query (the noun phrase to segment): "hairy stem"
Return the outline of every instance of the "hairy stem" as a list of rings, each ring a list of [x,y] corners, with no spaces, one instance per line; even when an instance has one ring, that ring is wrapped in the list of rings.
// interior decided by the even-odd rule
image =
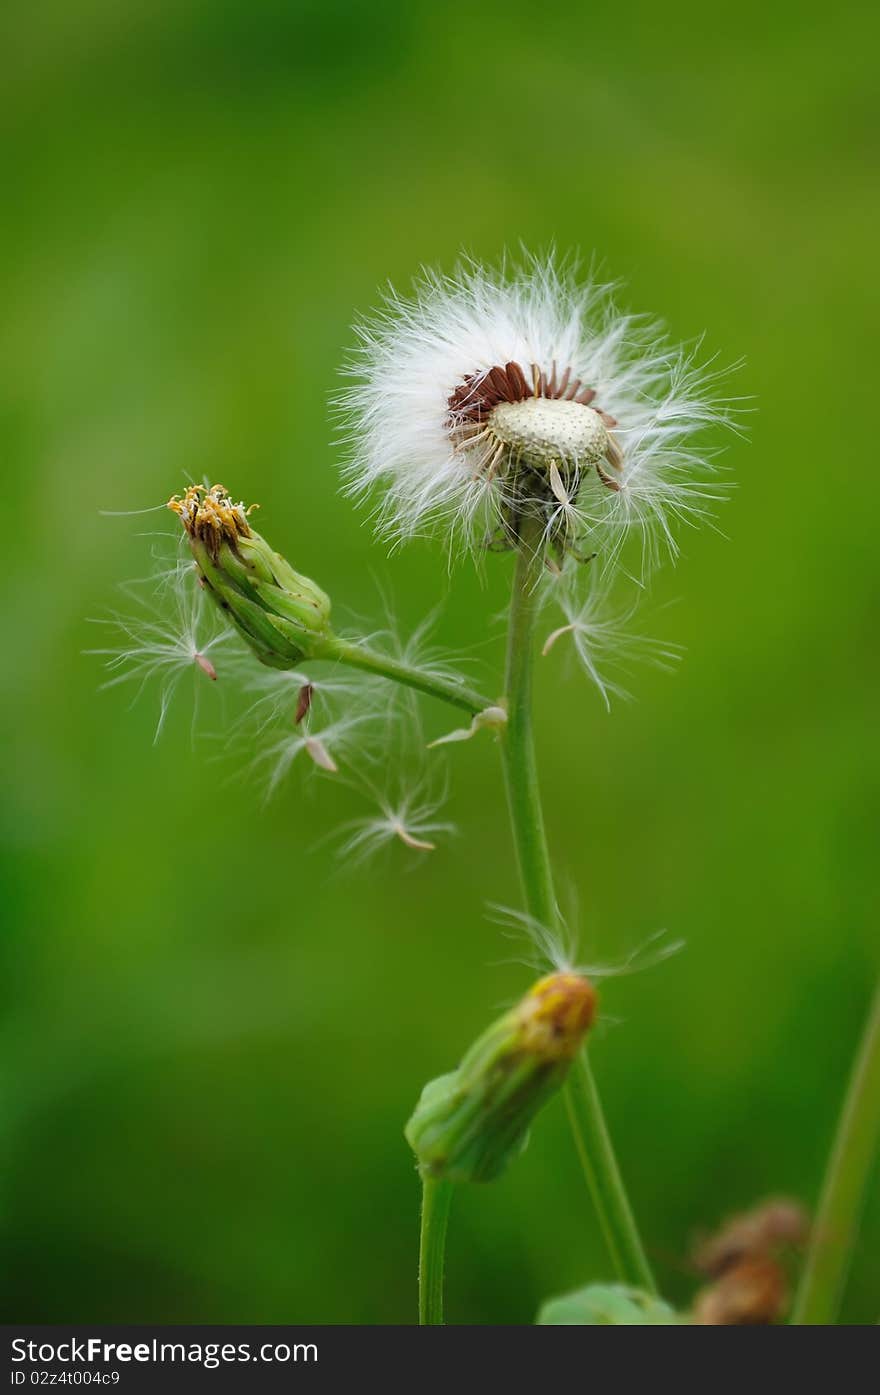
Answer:
[[[501,739],[509,810],[526,907],[529,915],[553,931],[560,925],[540,796],[532,724],[531,683],[535,625],[540,607],[538,588],[544,564],[540,525],[527,523],[520,541],[510,609],[506,678],[508,722]],[[654,1291],[654,1283],[622,1180],[586,1051],[581,1052],[574,1081],[565,1086],[566,1105],[575,1141],[609,1252],[619,1277],[633,1285]]]
[[[319,658],[339,661],[376,675],[381,676],[451,704],[475,716],[491,704],[480,694],[455,680],[433,674],[428,670],[422,670],[374,651],[363,645],[334,636],[322,644]]]
[[[810,1248],[792,1319],[795,1325],[827,1325],[835,1321],[856,1240],[867,1186],[880,1139],[880,986],[878,982],[849,1084],[827,1168]]]
[[[444,1325],[444,1283],[446,1234],[453,1187],[450,1181],[432,1179],[422,1174],[422,1202],[420,1236],[419,1287],[419,1325]]]

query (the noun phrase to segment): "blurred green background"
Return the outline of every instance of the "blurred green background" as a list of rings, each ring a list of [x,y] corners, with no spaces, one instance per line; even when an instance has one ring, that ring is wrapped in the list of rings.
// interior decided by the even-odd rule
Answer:
[[[680,1301],[693,1289],[684,1260],[692,1231],[773,1191],[813,1200],[878,958],[875,912],[877,786],[876,347],[876,25],[865,5],[567,5],[249,0],[52,1],[5,7],[3,25],[2,433],[4,506],[3,1240],[6,1320],[399,1322],[414,1318],[418,1186],[401,1128],[425,1078],[448,1068],[497,1007],[528,984],[484,908],[517,898],[495,750],[488,739],[452,751],[450,812],[461,835],[415,867],[403,847],[351,874],[322,839],[363,807],[347,787],[294,775],[267,809],[239,754],[190,734],[190,677],[155,747],[156,693],[103,692],[89,618],[120,604],[117,583],[147,571],[151,520],[99,516],[159,503],[188,476],[218,478],[262,506],[269,536],[346,607],[379,611],[373,577],[392,587],[404,633],[441,600],[440,640],[497,666],[510,558],[448,572],[441,545],[412,546],[389,560],[339,490],[328,401],[356,314],[370,310],[387,279],[404,289],[422,262],[450,269],[461,247],[490,260],[517,243],[594,251],[635,308],[662,314],[680,339],[707,332],[706,352],[746,361],[733,390],[755,396],[748,444],[732,439],[726,457],[738,483],[717,532],[693,532],[653,587],[653,631],[688,647],[676,677],[644,669],[610,717],[559,648],[539,671],[538,714],[549,827],[562,878],[576,888],[586,955],[614,960],[662,925],[687,939],[687,952],[659,969],[608,984],[593,1058],[647,1242],[667,1294]],[[529,1323],[541,1298],[608,1273],[558,1101],[543,1114],[526,1155],[498,1184],[461,1194],[451,1230],[450,1320]],[[848,1321],[876,1321],[880,1205],[875,1190],[845,1309]],[[203,731],[224,732],[223,692],[197,675]],[[431,731],[450,725],[445,711],[426,706]]]

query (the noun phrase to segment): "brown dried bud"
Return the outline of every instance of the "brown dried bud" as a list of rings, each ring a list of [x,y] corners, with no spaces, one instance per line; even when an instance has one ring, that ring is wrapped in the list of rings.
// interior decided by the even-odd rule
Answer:
[[[714,1235],[700,1241],[693,1251],[692,1262],[700,1273],[713,1277],[720,1275],[744,1258],[769,1255],[788,1247],[798,1247],[804,1244],[808,1233],[808,1219],[804,1208],[796,1202],[783,1197],[769,1199],[752,1209],[729,1218]]]
[[[728,1269],[717,1282],[699,1293],[694,1303],[693,1320],[696,1325],[768,1325],[777,1321],[785,1314],[789,1299],[786,1277],[781,1265],[776,1260],[765,1256],[745,1259]]]

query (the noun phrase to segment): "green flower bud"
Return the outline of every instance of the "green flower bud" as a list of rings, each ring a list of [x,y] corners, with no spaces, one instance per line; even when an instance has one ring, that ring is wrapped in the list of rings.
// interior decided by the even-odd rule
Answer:
[[[186,531],[203,585],[231,620],[262,663],[278,669],[292,669],[304,659],[320,657],[329,638],[330,599],[315,583],[295,571],[249,524],[249,510],[234,502],[222,485],[210,487],[190,486],[182,496],[172,497],[167,506],[178,515]]]
[[[457,1070],[428,1083],[404,1132],[426,1176],[457,1181],[491,1181],[527,1146],[529,1125],[549,1096],[562,1084],[582,1040],[594,1020],[597,994],[588,980],[573,972],[561,972],[542,978],[516,1006],[497,1021],[471,1046]]]
[[[543,1304],[536,1319],[537,1325],[675,1325],[685,1322],[667,1303],[653,1295],[619,1284],[609,1285],[592,1285],[577,1291],[551,1299]]]

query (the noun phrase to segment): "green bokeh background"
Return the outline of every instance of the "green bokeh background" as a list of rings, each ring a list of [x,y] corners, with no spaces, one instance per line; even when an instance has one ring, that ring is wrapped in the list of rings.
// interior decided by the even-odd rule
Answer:
[[[49,0],[7,8],[3,22],[5,201],[2,336],[4,815],[3,1216],[7,1319],[396,1322],[414,1317],[418,1185],[401,1127],[425,1078],[449,1067],[494,1010],[528,983],[484,909],[517,896],[495,751],[488,739],[452,751],[450,810],[461,836],[416,866],[402,847],[356,873],[341,867],[325,837],[363,806],[348,787],[294,776],[268,807],[243,772],[250,753],[190,735],[190,679],[154,747],[155,693],[130,709],[124,689],[102,693],[89,618],[119,604],[118,581],[145,572],[152,519],[100,517],[161,502],[186,476],[219,478],[264,506],[263,527],[344,608],[379,611],[374,578],[391,586],[404,632],[441,600],[440,640],[497,666],[510,558],[448,573],[441,545],[413,546],[389,559],[339,491],[328,401],[356,314],[370,309],[387,279],[404,289],[422,262],[450,269],[460,248],[494,259],[506,245],[578,247],[628,283],[627,299],[727,361],[745,359],[734,390],[754,396],[748,442],[733,440],[726,457],[738,483],[717,532],[693,532],[652,589],[652,630],[688,648],[675,678],[645,668],[611,716],[558,650],[539,669],[539,740],[553,849],[564,881],[576,889],[586,954],[614,960],[661,925],[687,940],[687,952],[659,969],[608,984],[594,1058],[627,1178],[664,1291],[677,1302],[693,1289],[683,1261],[691,1231],[773,1191],[813,1199],[878,958],[876,923],[877,738],[876,225],[875,25],[864,5],[554,5],[488,0],[477,6],[233,0]],[[450,1320],[528,1323],[542,1298],[608,1272],[557,1101],[541,1117],[528,1152],[498,1184],[461,1194],[451,1231]],[[880,1208],[875,1190],[844,1310],[849,1321],[877,1320]],[[224,732],[223,691],[202,685],[200,731]],[[426,706],[432,732],[449,719]]]

